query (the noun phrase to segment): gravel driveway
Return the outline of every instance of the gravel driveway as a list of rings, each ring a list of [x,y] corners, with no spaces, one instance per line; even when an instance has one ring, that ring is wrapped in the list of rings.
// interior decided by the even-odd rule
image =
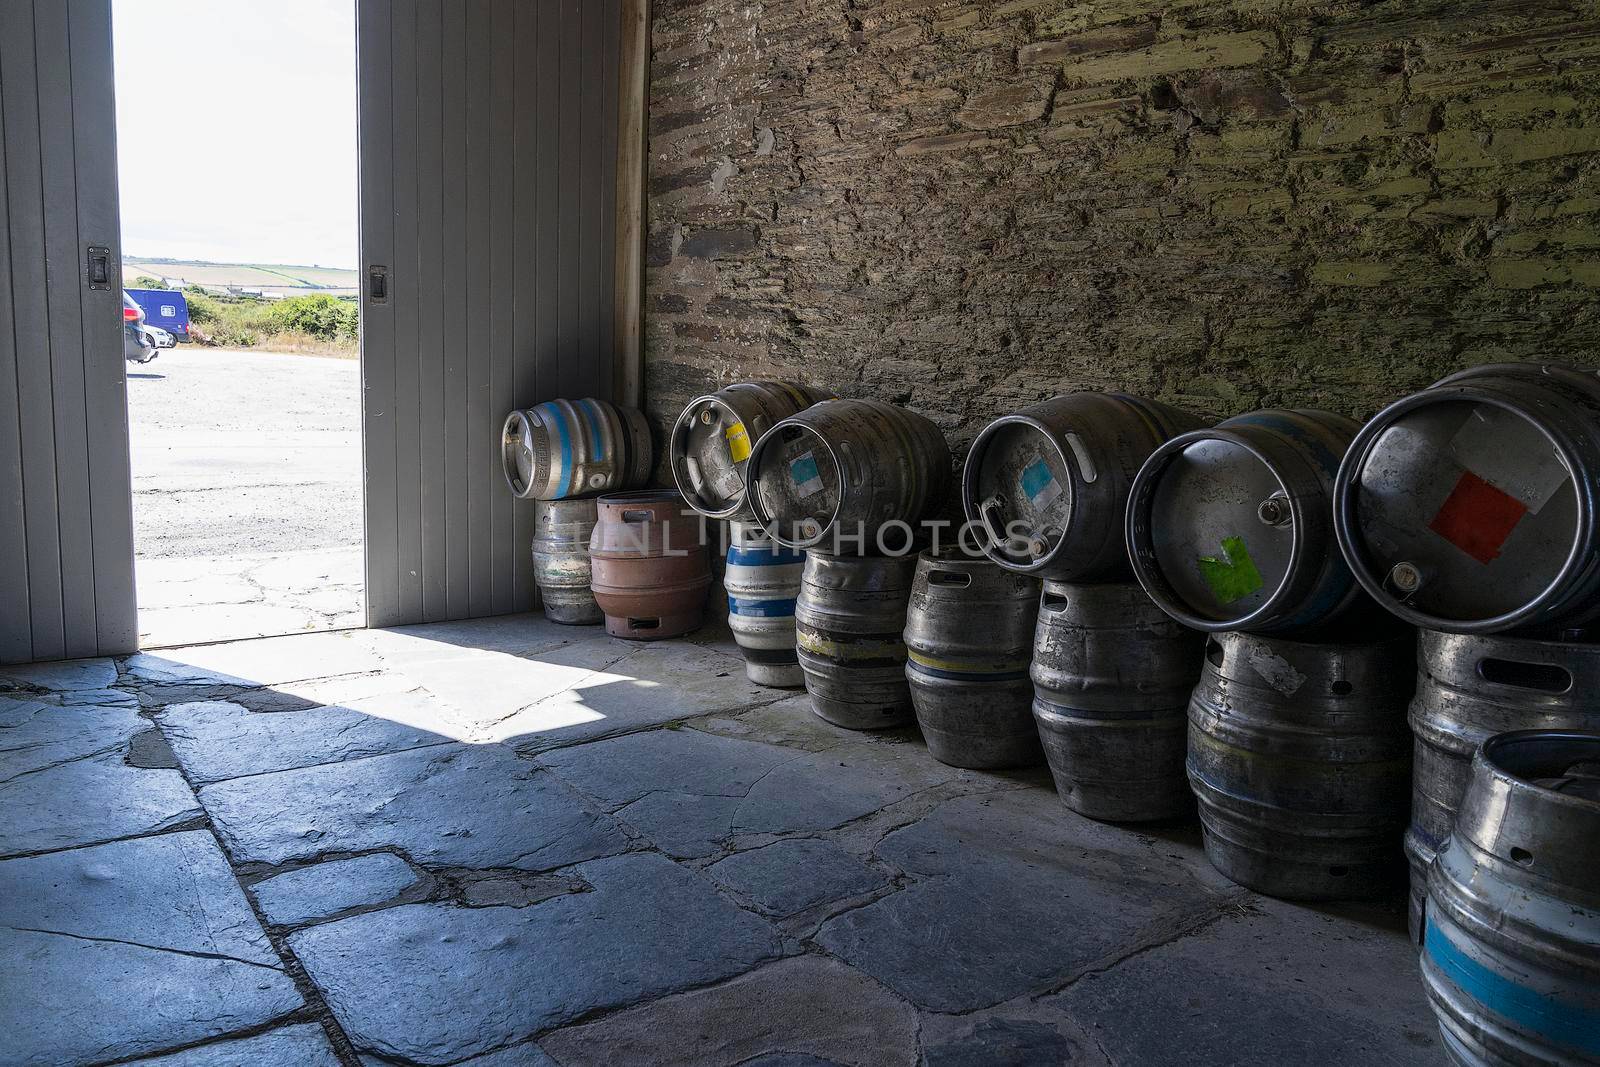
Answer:
[[[241,352],[181,346],[142,366],[129,364],[128,382],[141,643],[145,647],[360,625],[362,618],[362,531],[359,362],[350,360],[255,351]]]

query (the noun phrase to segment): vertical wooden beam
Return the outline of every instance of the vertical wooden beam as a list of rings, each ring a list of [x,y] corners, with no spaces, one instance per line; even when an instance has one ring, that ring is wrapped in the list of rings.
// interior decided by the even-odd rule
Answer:
[[[648,76],[650,57],[650,0],[622,0],[619,70],[617,163],[616,174],[614,379],[617,402],[636,408],[642,404],[642,346],[643,250],[646,219],[644,193],[647,144]]]

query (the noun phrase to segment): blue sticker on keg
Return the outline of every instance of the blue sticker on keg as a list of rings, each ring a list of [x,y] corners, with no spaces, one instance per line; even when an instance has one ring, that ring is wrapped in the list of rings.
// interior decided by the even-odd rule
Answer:
[[[817,463],[812,452],[809,451],[789,462],[790,477],[797,491],[803,496],[809,496],[821,491],[823,484]]]
[[[1042,457],[1036,457],[1022,472],[1020,479],[1020,488],[1036,508],[1042,509],[1046,507],[1061,495],[1062,489]]]

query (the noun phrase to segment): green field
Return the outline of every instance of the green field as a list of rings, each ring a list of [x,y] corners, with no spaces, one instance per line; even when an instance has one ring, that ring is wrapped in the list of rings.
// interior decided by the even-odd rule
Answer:
[[[235,287],[292,292],[319,290],[354,293],[358,286],[358,272],[352,269],[280,264],[230,264],[124,256],[124,282],[130,286],[136,277],[147,276],[180,279],[187,284],[218,288]]]

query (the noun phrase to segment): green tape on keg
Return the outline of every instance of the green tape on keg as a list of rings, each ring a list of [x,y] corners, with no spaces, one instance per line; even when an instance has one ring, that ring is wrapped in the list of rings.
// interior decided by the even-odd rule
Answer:
[[[1251,558],[1242,538],[1230,537],[1222,541],[1223,559],[1199,556],[1198,563],[1203,578],[1221,605],[1233,603],[1261,589],[1265,583],[1259,571]]]

